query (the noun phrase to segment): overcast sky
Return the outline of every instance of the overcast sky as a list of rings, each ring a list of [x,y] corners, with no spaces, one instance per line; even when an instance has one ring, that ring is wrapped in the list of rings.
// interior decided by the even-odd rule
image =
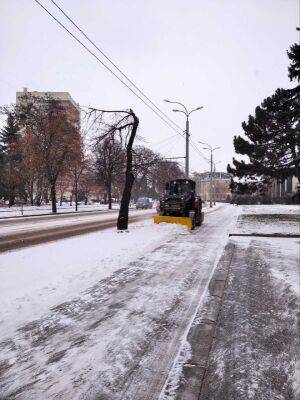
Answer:
[[[222,148],[216,152],[216,161],[222,161],[216,168],[224,170],[234,155],[232,140],[234,135],[242,133],[241,124],[262,100],[273,93],[277,87],[291,87],[287,74],[288,59],[285,51],[297,40],[296,28],[299,18],[299,0],[73,0],[57,0],[58,4],[77,22],[98,45],[153,101],[177,123],[185,128],[184,114],[172,113],[170,105],[161,101],[166,98],[183,102],[189,108],[204,106],[203,110],[192,113],[190,124],[192,139],[196,143],[200,140]],[[167,157],[184,156],[185,150],[184,139],[179,136],[158,144],[163,140],[169,138],[175,134],[70,37],[32,0],[0,0],[0,106],[15,101],[15,92],[27,86],[29,90],[46,91],[68,91],[77,103],[108,109],[133,108],[140,118],[140,134],[147,140],[147,144]],[[191,170],[202,171],[208,168],[207,163],[191,148]],[[62,20],[50,0],[39,0]]]

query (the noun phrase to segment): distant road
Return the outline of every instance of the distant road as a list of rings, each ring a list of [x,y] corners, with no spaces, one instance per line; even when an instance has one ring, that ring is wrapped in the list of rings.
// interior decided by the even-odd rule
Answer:
[[[28,217],[11,220],[0,220],[0,252],[21,248],[56,240],[67,238],[73,236],[92,232],[109,228],[115,227],[118,214],[116,210],[110,211],[95,211],[87,213],[85,212],[74,214],[53,215]],[[155,213],[154,209],[144,211],[132,211],[129,217],[129,222],[135,222],[141,220],[151,218]]]
[[[107,212],[118,211],[118,208],[113,208],[112,210],[108,210],[107,205],[105,208],[99,207],[95,207],[91,208],[91,207],[80,208],[77,212],[73,209],[68,208],[58,207],[56,214],[52,213],[50,208],[46,208],[24,209],[22,215],[21,210],[15,209],[9,210],[0,208],[0,223],[2,220],[17,219],[25,219],[37,216],[50,216],[70,214],[76,215],[81,214],[87,213],[87,214],[95,212]],[[129,209],[135,209],[135,207],[131,208]]]
[[[111,210],[105,209],[107,210],[90,210],[74,212],[70,212],[53,214],[42,214],[19,216],[4,217],[0,218],[0,229],[2,225],[3,226],[19,224],[27,224],[25,223],[31,224],[40,221],[47,221],[58,219],[68,219],[76,217],[90,217],[94,215],[102,215],[110,213],[116,213],[119,211],[115,209]]]

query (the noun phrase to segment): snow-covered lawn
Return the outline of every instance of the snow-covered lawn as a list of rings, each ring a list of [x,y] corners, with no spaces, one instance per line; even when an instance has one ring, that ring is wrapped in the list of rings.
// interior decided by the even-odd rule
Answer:
[[[240,216],[235,231],[241,233],[265,233],[300,234],[300,207],[296,205],[256,205],[254,206],[239,206],[240,210]]]
[[[299,216],[300,210],[300,206],[298,205],[291,205],[277,204],[274,204],[270,205],[251,205],[237,206],[242,209],[242,213],[245,214],[298,214]]]

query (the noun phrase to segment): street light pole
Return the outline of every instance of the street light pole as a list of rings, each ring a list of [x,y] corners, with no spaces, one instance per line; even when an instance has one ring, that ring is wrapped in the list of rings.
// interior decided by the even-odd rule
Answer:
[[[210,162],[210,208],[212,208],[212,182],[213,166],[213,153],[212,149],[210,149],[211,153]]]
[[[213,173],[214,171],[213,187],[213,202],[215,206],[216,204],[216,196],[217,198],[216,191],[216,164],[220,163],[222,161],[220,161],[215,162],[214,160],[214,166]]]
[[[188,179],[189,175],[189,119],[187,114],[186,125],[186,150],[185,167],[185,174]]]
[[[200,143],[205,145],[209,147],[207,147],[203,148],[210,151],[210,208],[212,208],[213,196],[213,151],[220,148],[220,147],[211,148],[213,147],[207,143],[199,141],[199,143]]]
[[[183,113],[186,117],[186,128],[185,132],[186,140],[186,147],[185,166],[185,175],[187,179],[189,176],[189,139],[190,135],[189,128],[189,117],[192,112],[203,109],[203,107],[198,107],[190,111],[188,111],[186,107],[182,103],[168,100],[163,100],[166,102],[171,104],[175,104],[180,105],[183,109],[177,110],[179,109],[174,109],[171,111],[175,112],[179,112]]]

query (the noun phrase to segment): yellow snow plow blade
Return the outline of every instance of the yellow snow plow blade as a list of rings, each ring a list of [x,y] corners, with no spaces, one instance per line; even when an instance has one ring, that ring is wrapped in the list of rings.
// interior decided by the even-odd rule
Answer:
[[[193,222],[192,218],[188,217],[182,217],[166,216],[162,216],[156,215],[153,217],[154,223],[158,224],[163,222],[168,223],[173,223],[180,224],[186,226],[190,230],[194,229],[193,228]]]
[[[193,230],[194,229],[193,218],[191,217],[181,217],[169,216],[165,216],[155,215],[153,218],[154,223],[158,224],[163,222],[168,223],[173,223],[180,224],[186,226],[189,230]],[[201,217],[200,215],[201,224],[204,220],[204,212],[201,212]]]

